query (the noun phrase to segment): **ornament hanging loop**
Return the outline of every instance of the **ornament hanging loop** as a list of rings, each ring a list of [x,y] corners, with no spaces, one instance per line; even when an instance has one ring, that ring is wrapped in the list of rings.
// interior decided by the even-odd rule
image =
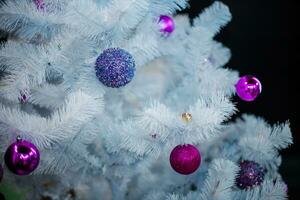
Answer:
[[[19,134],[16,138],[17,143],[18,142],[21,142],[22,140],[22,138]]]

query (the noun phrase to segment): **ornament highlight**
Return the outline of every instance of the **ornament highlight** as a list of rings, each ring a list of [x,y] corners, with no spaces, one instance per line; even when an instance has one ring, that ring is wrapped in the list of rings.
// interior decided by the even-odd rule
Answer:
[[[193,173],[199,168],[201,161],[201,157],[200,153],[196,147],[190,144],[186,144],[184,145],[179,145],[175,147],[172,151],[170,155],[170,163],[173,169],[177,172],[184,175],[188,175]]]
[[[175,30],[175,24],[173,18],[169,16],[163,15],[161,15],[159,19],[158,24],[160,28],[160,32],[166,33],[170,34],[171,33]]]
[[[260,94],[262,91],[262,86],[260,81],[255,77],[251,75],[247,75],[240,78],[236,85],[236,90],[237,94],[242,100],[250,102],[250,101],[254,101]]]
[[[183,113],[181,116],[182,120],[187,123],[192,120],[192,115],[189,113]]]
[[[130,53],[122,49],[118,48],[110,48],[103,51],[103,52],[97,59],[95,67],[96,72],[96,76],[97,76],[100,82],[101,82],[108,87],[117,88],[127,85],[133,78],[136,70],[135,63],[134,59]]]
[[[16,142],[10,145],[6,151],[4,158],[5,158],[5,163],[8,169],[15,174],[22,176],[27,175],[34,171],[37,167],[39,163],[40,159],[40,156],[39,151],[35,145],[25,140],[20,139],[20,137],[18,137]]]
[[[239,165],[240,165],[240,170],[236,179],[236,183],[239,188],[244,189],[249,189],[259,185],[263,182],[266,170],[257,163],[253,161],[241,161]]]

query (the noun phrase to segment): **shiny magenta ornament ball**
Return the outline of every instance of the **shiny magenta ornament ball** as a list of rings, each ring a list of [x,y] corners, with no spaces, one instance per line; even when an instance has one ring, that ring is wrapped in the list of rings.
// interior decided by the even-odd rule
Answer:
[[[240,78],[236,85],[236,90],[237,94],[242,100],[250,102],[250,101],[254,101],[260,94],[262,90],[262,86],[260,81],[255,77],[251,75],[247,75]]]
[[[175,24],[173,19],[172,18],[172,17],[164,15],[161,15],[159,19],[159,22],[158,22],[160,29],[161,32],[165,33],[169,33],[169,34],[173,32],[175,28]]]
[[[10,145],[6,151],[5,156],[5,163],[8,169],[15,174],[22,176],[27,175],[34,171],[38,166],[39,165],[40,157],[39,151],[35,145],[25,140],[22,140],[18,138],[16,142]]]
[[[177,172],[184,175],[188,175],[193,173],[194,172],[199,168],[201,161],[201,157],[200,153],[196,147],[190,144],[187,144],[183,145],[179,145],[175,147],[172,151],[170,155],[170,163],[173,169]]]

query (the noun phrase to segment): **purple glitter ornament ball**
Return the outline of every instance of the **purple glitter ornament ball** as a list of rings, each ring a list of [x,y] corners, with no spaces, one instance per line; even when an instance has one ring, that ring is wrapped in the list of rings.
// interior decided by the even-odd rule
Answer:
[[[27,175],[34,171],[37,167],[39,163],[40,157],[39,151],[34,144],[31,143],[25,140],[22,140],[18,138],[16,142],[10,145],[6,151],[5,156],[5,163],[9,170],[15,174],[22,176]]]
[[[173,32],[175,28],[175,24],[173,19],[172,18],[172,17],[164,15],[161,15],[159,19],[159,22],[158,22],[160,29],[161,32],[166,33],[171,33]]]
[[[263,182],[266,170],[257,163],[252,161],[241,161],[239,165],[240,165],[240,170],[236,179],[236,183],[239,188],[243,189],[247,189],[252,188],[259,185]]]
[[[255,77],[250,75],[247,75],[240,78],[236,85],[236,90],[238,95],[242,100],[247,101],[253,101],[258,97],[262,90],[262,86],[259,80]]]
[[[170,155],[170,163],[173,169],[177,172],[184,175],[192,174],[194,172],[199,168],[201,161],[201,157],[200,153],[196,147],[190,144],[186,144],[184,145],[179,145],[175,147],[172,151]]]
[[[100,82],[101,82],[108,87],[117,88],[127,85],[133,78],[135,73],[136,68],[135,67],[135,63],[134,59],[131,54],[124,50],[119,48],[110,48],[103,51],[103,52],[97,59],[95,68],[96,70],[96,75],[98,78]]]
[[[2,181],[4,172],[3,169],[2,165],[0,163],[0,183]]]

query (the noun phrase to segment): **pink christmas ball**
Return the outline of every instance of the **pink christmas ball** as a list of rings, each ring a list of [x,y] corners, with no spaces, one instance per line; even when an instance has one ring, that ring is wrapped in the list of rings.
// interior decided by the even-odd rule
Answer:
[[[173,19],[172,18],[172,17],[164,15],[161,15],[158,23],[160,28],[160,31],[166,33],[171,33],[173,32],[175,28],[175,24]]]
[[[190,144],[186,144],[184,145],[179,145],[175,147],[172,151],[170,155],[170,163],[173,169],[177,172],[184,175],[192,174],[194,172],[199,168],[201,161],[201,157],[200,153],[196,147]]]
[[[242,100],[247,101],[254,101],[260,94],[262,90],[262,86],[259,80],[255,77],[251,75],[247,75],[240,78],[236,85],[236,90],[237,94]]]

